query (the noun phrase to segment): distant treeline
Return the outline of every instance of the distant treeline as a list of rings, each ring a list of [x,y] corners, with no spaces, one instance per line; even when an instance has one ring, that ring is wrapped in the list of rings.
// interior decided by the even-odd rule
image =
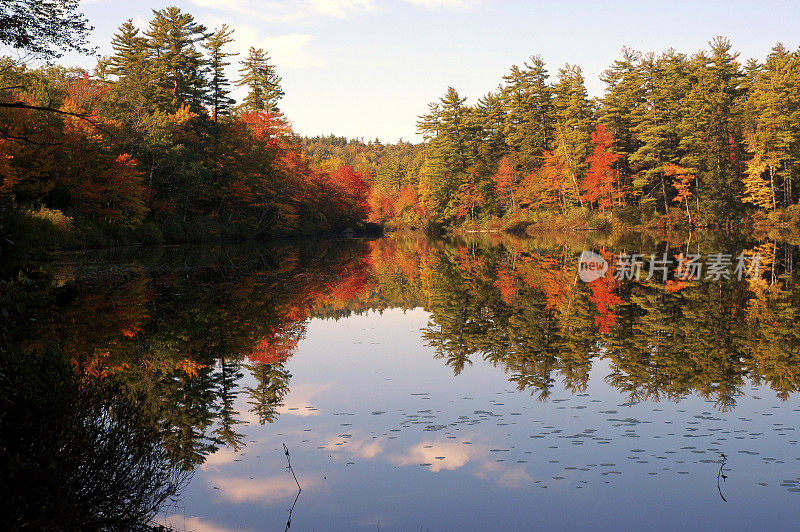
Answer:
[[[709,50],[688,55],[672,50],[660,54],[642,53],[626,48],[601,77],[607,88],[601,98],[589,99],[580,67],[566,64],[552,81],[541,56],[533,56],[521,66],[513,65],[497,90],[483,96],[472,106],[452,86],[417,122],[426,140],[424,147],[345,144],[321,138],[341,153],[353,153],[353,164],[381,155],[375,171],[375,185],[370,195],[371,216],[374,221],[396,226],[423,225],[499,224],[505,226],[550,220],[565,227],[592,224],[601,227],[609,224],[686,226],[695,225],[728,226],[750,221],[784,224],[798,221],[798,180],[800,164],[800,54],[777,44],[763,63],[752,59],[743,64],[727,39],[718,37],[709,43]]]

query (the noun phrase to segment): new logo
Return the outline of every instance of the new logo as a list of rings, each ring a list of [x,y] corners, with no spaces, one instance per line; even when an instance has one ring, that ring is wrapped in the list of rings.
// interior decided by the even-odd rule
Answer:
[[[585,251],[580,254],[578,269],[578,273],[581,280],[587,284],[604,276],[608,269],[608,263],[603,257],[598,254],[591,251]]]

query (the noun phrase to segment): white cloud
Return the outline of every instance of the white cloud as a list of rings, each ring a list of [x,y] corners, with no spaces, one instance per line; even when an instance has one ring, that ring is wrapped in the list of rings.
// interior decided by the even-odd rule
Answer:
[[[477,473],[478,478],[490,478],[494,480],[497,485],[505,488],[514,489],[522,487],[531,483],[533,479],[521,464],[508,465],[496,462],[486,462],[480,468]]]
[[[256,0],[189,0],[194,4],[200,7],[211,9],[227,13],[233,12],[255,17],[270,22],[284,22],[324,17],[346,18],[359,13],[380,9],[386,2],[374,0],[297,0],[289,2],[267,2]],[[469,8],[477,4],[480,0],[402,0],[416,6],[431,9],[462,9]]]
[[[248,25],[229,25],[234,31],[233,37],[234,41],[231,45],[231,50],[239,54],[235,59],[237,70],[239,61],[243,60],[248,54],[250,47],[262,48],[270,55],[272,60],[279,69],[298,69],[319,68],[324,66],[323,61],[314,55],[308,48],[313,38],[311,34],[293,33],[273,36],[261,37],[258,29]],[[223,21],[216,17],[204,17],[202,21],[210,27],[219,27]]]
[[[356,439],[350,439],[346,440],[344,445],[336,445],[343,442],[342,437],[330,437],[325,445],[325,449],[334,452],[349,453],[350,456],[366,459],[372,459],[383,452],[384,440],[374,439],[367,437]]]
[[[201,469],[206,470],[231,463],[240,456],[239,453],[227,447],[220,447],[213,453],[207,456],[205,462],[201,465]]]
[[[474,0],[403,0],[413,5],[431,9],[449,8],[453,9],[463,9],[471,7],[477,2]]]
[[[317,17],[330,17],[345,18],[354,13],[374,9],[376,0],[308,0],[285,2],[267,2],[255,0],[191,0],[196,6],[227,12],[234,12],[256,17],[269,22],[284,22],[307,19]]]
[[[333,386],[331,383],[322,383],[318,384],[301,384],[293,387],[284,399],[284,406],[277,410],[282,415],[291,415],[303,417],[314,416],[318,415],[319,411],[313,406],[312,402],[314,398],[324,393]]]
[[[247,0],[191,0],[192,3],[200,7],[208,8],[226,12],[234,12],[252,15],[258,14],[258,10],[256,8],[256,4]]]
[[[216,487],[220,497],[227,501],[235,504],[253,502],[265,503],[269,504],[289,500],[297,494],[298,488],[293,477],[287,473],[286,475],[254,479],[229,477],[213,478],[209,481]],[[304,490],[311,489],[319,483],[312,478],[299,475],[298,479]]]
[[[434,473],[443,470],[455,470],[465,465],[472,460],[486,453],[486,449],[478,445],[465,445],[461,443],[451,442],[424,441],[412,447],[403,455],[394,457],[391,461],[397,465],[418,465],[424,463],[430,463],[429,469]]]
[[[261,47],[269,52],[278,67],[299,69],[324,67],[323,62],[306,49],[312,39],[312,35],[306,34],[293,33],[289,34],[272,37],[267,37],[261,40],[257,47]]]
[[[321,14],[339,17],[345,17],[354,11],[374,9],[375,5],[374,0],[310,0],[310,4],[315,12]]]

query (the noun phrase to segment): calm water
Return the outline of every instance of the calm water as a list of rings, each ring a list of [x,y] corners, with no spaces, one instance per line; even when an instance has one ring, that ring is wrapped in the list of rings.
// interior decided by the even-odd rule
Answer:
[[[26,352],[34,353],[54,344],[79,366],[141,392],[141,402],[160,417],[164,449],[192,476],[177,500],[160,509],[158,521],[182,530],[281,530],[289,523],[295,530],[440,530],[555,529],[796,528],[800,513],[800,401],[800,279],[793,265],[797,251],[787,244],[650,239],[634,235],[618,238],[435,242],[415,237],[226,249],[170,248],[65,257],[53,266],[52,301],[15,337]],[[613,268],[599,281],[586,285],[576,274],[582,250],[593,250],[612,261],[621,253],[758,253],[763,257],[758,277],[743,280],[719,278],[691,282],[613,279]],[[301,492],[287,467],[286,444]]]

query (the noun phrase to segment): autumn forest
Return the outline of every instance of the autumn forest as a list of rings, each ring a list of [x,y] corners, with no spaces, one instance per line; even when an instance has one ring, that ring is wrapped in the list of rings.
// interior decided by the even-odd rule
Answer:
[[[796,462],[796,397],[800,389],[800,50],[775,43],[763,58],[745,59],[727,37],[711,37],[702,50],[641,51],[625,46],[588,80],[579,64],[547,64],[549,54],[521,56],[486,94],[466,94],[444,82],[407,121],[417,129],[416,141],[354,138],[304,129],[303,112],[324,123],[318,110],[336,88],[309,84],[328,97],[307,103],[290,62],[241,19],[258,15],[264,25],[347,27],[351,46],[359,23],[391,33],[373,22],[387,16],[416,23],[478,17],[529,9],[534,2],[511,5],[413,0],[269,2],[269,17],[244,0],[161,7],[115,16],[100,54],[85,12],[105,14],[76,0],[0,1],[0,497],[13,509],[0,517],[1,529],[150,530],[250,530],[295,528],[509,530],[552,528],[674,529],[787,527],[798,521],[800,478],[787,478]],[[67,66],[77,56],[92,67]]]
[[[210,30],[176,7],[155,11],[147,28],[124,22],[112,40],[114,55],[101,58],[92,72],[45,64],[36,69],[11,58],[3,58],[0,116],[0,168],[6,254],[14,255],[35,232],[38,246],[66,247],[264,237],[385,228],[419,228],[440,231],[467,227],[498,230],[724,227],[735,228],[796,226],[798,193],[800,55],[778,44],[765,60],[741,62],[728,39],[714,38],[707,50],[688,55],[673,50],[645,54],[626,48],[604,73],[605,94],[589,99],[580,67],[566,64],[552,78],[539,55],[511,68],[496,92],[488,93],[471,106],[452,86],[418,118],[425,144],[367,142],[334,137],[300,138],[280,110],[281,80],[266,50],[251,48],[246,58],[228,51],[235,35],[226,25]],[[230,98],[233,86],[245,87],[247,96],[239,103]],[[239,65],[239,78],[227,79],[226,66]]]

